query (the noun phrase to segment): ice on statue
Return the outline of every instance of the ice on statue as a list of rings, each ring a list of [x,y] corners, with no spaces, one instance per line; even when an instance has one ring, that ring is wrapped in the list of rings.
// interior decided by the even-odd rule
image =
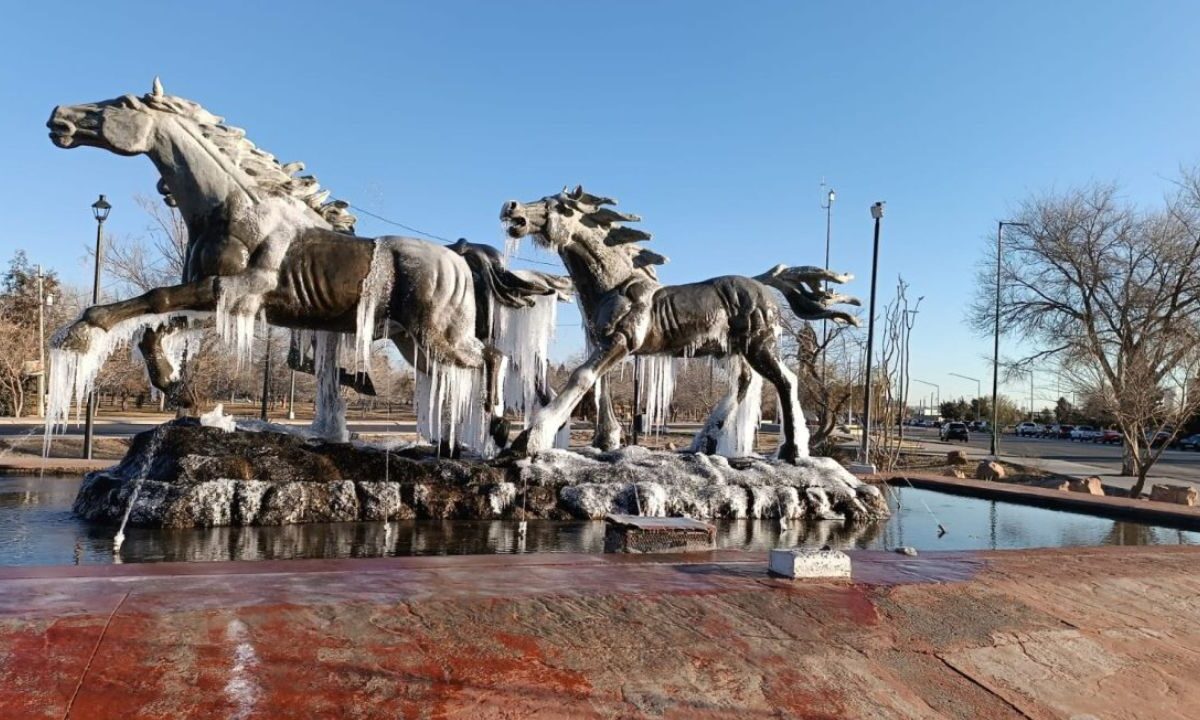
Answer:
[[[801,517],[869,519],[888,513],[880,496],[829,459],[811,458],[796,378],[779,351],[781,315],[855,323],[838,305],[858,302],[822,288],[850,278],[818,268],[778,266],[754,278],[730,276],[677,286],[660,284],[654,268],[668,260],[645,246],[651,234],[632,226],[641,218],[613,209],[616,201],[575,188],[530,203],[506,202],[500,218],[514,249],[523,236],[559,255],[568,276],[510,268],[499,248],[462,240],[445,245],[400,235],[369,238],[354,235],[355,217],[297,163],[283,163],[248,140],[245,133],[189,99],[168,95],[157,78],[148,94],[56,108],[49,124],[58,147],[94,146],[122,156],[147,155],[161,175],[159,188],[179,212],[192,239],[181,282],[131,299],[90,308],[53,340],[46,436],[66,424],[71,404],[82,404],[109,354],[126,345],[137,346],[154,387],[175,399],[189,356],[203,332],[223,339],[229,365],[241,368],[251,357],[256,330],[268,326],[293,330],[298,369],[316,374],[314,420],[307,431],[261,423],[236,423],[220,408],[139,436],[119,466],[88,477],[75,508],[93,519],[167,526],[279,523],[411,517],[599,517],[608,512],[706,517]],[[633,357],[640,357],[638,407],[656,433],[669,420],[677,363],[696,358],[718,367],[728,386],[685,454],[621,447],[621,429],[606,378]],[[349,441],[344,388],[397,398],[396,373],[411,372],[419,446],[396,449]],[[548,371],[558,303],[578,294],[588,354],[562,387],[551,386]],[[783,435],[776,458],[753,457],[764,379],[779,394]],[[596,401],[593,447],[569,452],[572,416],[590,389]]]

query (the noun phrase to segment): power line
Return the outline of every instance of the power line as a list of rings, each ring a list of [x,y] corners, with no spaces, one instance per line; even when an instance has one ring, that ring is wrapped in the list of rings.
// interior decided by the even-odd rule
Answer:
[[[385,223],[401,228],[410,232],[447,243],[454,242],[442,236],[427,232],[401,222],[393,220],[353,204],[349,204],[349,207],[356,211],[360,212]],[[513,255],[513,258],[524,262],[555,267],[559,266],[555,263],[536,259]]]

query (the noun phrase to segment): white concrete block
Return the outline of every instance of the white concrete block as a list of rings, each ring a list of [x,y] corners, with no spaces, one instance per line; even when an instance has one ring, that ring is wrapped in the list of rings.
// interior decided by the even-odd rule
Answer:
[[[851,574],[851,561],[847,554],[834,550],[778,549],[772,549],[769,555],[769,571],[773,574],[791,578],[848,578]]]

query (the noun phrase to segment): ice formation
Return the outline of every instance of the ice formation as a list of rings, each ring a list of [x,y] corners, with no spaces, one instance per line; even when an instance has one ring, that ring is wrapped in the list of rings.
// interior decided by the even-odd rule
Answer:
[[[45,421],[48,434],[62,430],[68,422],[71,405],[74,403],[78,415],[87,396],[92,390],[96,377],[107,359],[119,348],[129,346],[144,329],[162,327],[174,317],[193,317],[197,314],[151,314],[128,319],[117,323],[107,331],[95,326],[70,325],[56,333],[51,342],[47,380],[47,401]],[[62,347],[71,329],[79,326],[86,335],[86,350],[80,352]]]
[[[642,409],[649,424],[647,431],[652,432],[662,428],[669,420],[675,382],[675,358],[667,355],[649,355],[640,357],[640,375],[639,379]]]
[[[255,325],[261,299],[258,295],[239,296],[230,288],[223,288],[219,295],[214,317],[217,334],[229,349],[238,370],[249,362],[252,354]]]
[[[761,419],[761,399],[763,382],[761,376],[752,370],[748,370],[751,378],[745,397],[741,402],[736,402],[737,384],[737,374],[729,371],[731,392],[735,398],[735,406],[726,419],[717,438],[717,454],[727,457],[742,457],[754,454],[754,443]]]
[[[477,369],[460,367],[426,357],[426,366],[430,372],[416,371],[414,404],[416,408],[418,434],[425,440],[439,445],[444,441],[452,447],[461,444],[485,457],[494,456],[496,449],[488,434],[489,417],[482,401],[482,372]]]
[[[653,516],[682,516],[706,518],[770,518],[863,519],[886,517],[888,511],[879,489],[858,480],[832,458],[804,458],[793,464],[758,459],[733,467],[726,458],[718,455],[664,453],[633,446],[605,453],[588,447],[579,452],[549,450],[521,466],[521,479],[531,486],[559,487],[560,505],[576,516],[597,519],[608,513],[632,513]]]
[[[371,346],[375,338],[376,321],[380,302],[386,307],[389,294],[394,283],[394,268],[391,261],[392,255],[390,248],[385,239],[377,239],[374,243],[374,248],[369,270],[360,287],[360,295],[357,311],[357,320],[354,350],[354,370],[358,372],[371,372]]]
[[[502,377],[505,409],[525,413],[527,423],[532,410],[538,405],[538,389],[545,386],[549,357],[549,348],[555,332],[558,299],[556,295],[537,296],[528,308],[512,308],[496,303],[493,331],[493,344],[507,359]]]
[[[341,334],[325,331],[315,331],[314,369],[317,379],[317,383],[312,430],[321,437],[334,441],[343,442],[349,439],[345,415],[345,402],[342,396],[339,380],[339,346],[341,342]]]
[[[210,412],[200,415],[199,420],[201,426],[218,428],[226,432],[234,432],[237,428],[237,424],[235,418],[231,415],[224,414],[223,404],[218,403]]]

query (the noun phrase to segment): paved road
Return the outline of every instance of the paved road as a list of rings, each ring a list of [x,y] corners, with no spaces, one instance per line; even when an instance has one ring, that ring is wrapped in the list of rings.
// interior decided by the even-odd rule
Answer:
[[[142,422],[117,421],[96,423],[95,434],[101,437],[126,437],[146,430],[158,424],[157,420]],[[373,434],[394,432],[401,433],[415,432],[415,423],[411,421],[369,421],[365,423],[356,423],[352,421],[347,424],[350,431]],[[39,422],[28,423],[20,422],[0,424],[0,436],[16,436],[41,433],[44,426]],[[70,424],[64,432],[65,436],[82,435],[83,429],[82,425]],[[307,422],[293,423],[307,427]]]
[[[1105,469],[1109,473],[1116,473],[1120,469],[1122,449],[1120,445],[1108,445],[1047,438],[1019,438],[1013,435],[1001,435],[1001,455],[1038,459],[1057,460],[1080,463]],[[1200,452],[1167,449],[1151,471],[1151,476],[1200,481]],[[987,452],[990,447],[990,435],[983,433],[971,433],[970,447]],[[911,432],[914,437],[923,440],[937,440],[937,430],[925,429],[906,429],[906,436]]]

